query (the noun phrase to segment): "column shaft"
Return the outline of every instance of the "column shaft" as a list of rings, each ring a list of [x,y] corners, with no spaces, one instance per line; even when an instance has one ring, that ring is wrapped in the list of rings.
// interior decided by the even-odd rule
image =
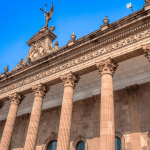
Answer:
[[[73,87],[65,87],[64,90],[63,101],[62,103],[61,114],[59,128],[58,140],[57,149],[58,150],[69,150],[70,146],[70,138],[71,122],[72,111],[73,99]]]
[[[34,150],[36,149],[36,145],[38,133],[39,126],[41,114],[43,99],[46,89],[45,86],[44,87],[41,83],[37,85],[32,87],[33,90],[35,95],[33,106],[32,110],[29,124],[27,134],[25,143],[24,150]]]
[[[27,134],[25,143],[25,147],[24,150],[35,150],[36,146],[36,144],[38,133],[39,126],[41,114],[42,106],[43,98],[41,97],[35,97],[34,100],[33,106],[32,110],[29,124]]]
[[[113,90],[112,75],[108,74],[103,74],[101,80],[101,103],[100,120],[100,150],[115,150],[115,134],[114,117],[114,105],[113,94]]]
[[[11,101],[11,103],[9,111],[6,122],[4,129],[3,134],[1,139],[0,150],[8,150],[10,149],[10,145],[13,132],[15,122],[17,114],[19,103],[22,101],[18,101],[22,98],[21,97],[18,93],[13,93],[15,94],[10,95]]]
[[[112,78],[115,71],[118,65],[110,58],[107,59],[100,62],[96,63],[96,65],[98,68],[101,75],[101,102],[100,107],[101,105],[100,112],[100,150],[115,150],[115,131],[114,114],[114,107],[113,90],[113,82]]]
[[[58,137],[57,150],[69,150],[70,148],[70,138],[71,122],[72,113],[73,101],[73,92],[75,85],[75,84],[77,81],[77,79],[75,75],[74,76],[72,72],[69,72],[61,77],[62,82],[63,80],[64,88],[63,100],[62,104],[60,120],[59,129]]]

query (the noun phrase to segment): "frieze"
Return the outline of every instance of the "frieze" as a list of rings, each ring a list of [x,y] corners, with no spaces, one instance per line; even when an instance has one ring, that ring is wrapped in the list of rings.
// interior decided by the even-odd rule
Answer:
[[[113,43],[101,48],[88,53],[88,54],[83,55],[77,58],[73,59],[72,60],[60,65],[58,65],[55,67],[33,76],[25,79],[16,83],[12,84],[12,85],[7,87],[0,90],[0,94],[7,92],[14,89],[22,86],[23,85],[33,82],[37,80],[45,77],[55,73],[61,71],[65,69],[81,63],[92,59],[97,57],[108,52],[115,50],[124,46],[126,46],[130,44],[150,36],[150,30],[145,30],[147,31],[143,31],[134,35],[132,35],[115,43]],[[98,48],[100,44],[97,44],[97,45],[90,47],[87,49],[86,49],[87,51],[91,49]]]

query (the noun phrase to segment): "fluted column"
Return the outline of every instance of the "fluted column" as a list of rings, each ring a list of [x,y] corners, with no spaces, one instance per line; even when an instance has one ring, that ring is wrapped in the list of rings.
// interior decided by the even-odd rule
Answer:
[[[32,87],[35,96],[33,105],[31,115],[29,124],[26,138],[24,150],[35,150],[36,148],[36,144],[38,133],[39,126],[41,114],[43,100],[45,93],[46,90],[45,85],[44,87],[41,83],[37,85]]]
[[[114,107],[113,90],[113,82],[112,78],[115,71],[117,67],[117,64],[113,63],[115,62],[110,58],[107,59],[96,63],[97,68],[99,69],[99,73],[101,74],[101,102],[100,107],[101,105],[100,112],[100,150],[115,150],[115,132],[114,115]]]
[[[10,101],[11,103],[9,111],[6,122],[4,129],[3,134],[1,139],[0,150],[9,150],[12,136],[15,122],[17,114],[19,104],[21,103],[21,96],[20,94],[16,92],[17,93],[15,93],[11,95],[9,95]]]
[[[75,75],[71,72],[62,76],[61,77],[62,82],[63,80],[64,90],[63,99],[62,104],[60,120],[59,129],[58,137],[57,150],[69,150],[70,148],[70,137],[71,121],[72,112],[73,102],[73,90],[77,81],[77,79]]]

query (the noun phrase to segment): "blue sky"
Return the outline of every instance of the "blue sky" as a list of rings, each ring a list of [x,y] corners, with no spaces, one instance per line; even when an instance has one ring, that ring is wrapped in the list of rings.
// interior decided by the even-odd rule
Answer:
[[[119,19],[132,13],[133,12],[125,7],[129,3],[133,3],[133,10],[136,11],[144,7],[141,6],[145,4],[144,0],[114,0],[116,1],[110,0],[77,0],[73,1],[67,0],[53,0],[54,8],[54,13],[52,19],[49,23],[49,26],[54,25],[55,27],[54,33],[55,33],[57,37],[56,39],[59,43],[60,47],[67,44],[73,32],[75,32],[77,39],[96,30],[100,28],[103,23],[103,19],[107,16],[111,23]],[[41,7],[44,9],[46,2],[47,4],[47,10],[50,10],[52,2],[51,0],[7,0],[1,1],[0,6],[0,30],[1,28],[0,37],[0,73],[4,72],[4,68],[9,64],[9,70],[13,70],[13,69],[19,62],[21,58],[25,59],[29,51],[29,47],[26,43],[35,33],[39,31],[39,29],[43,27],[44,21],[43,13],[38,9]]]

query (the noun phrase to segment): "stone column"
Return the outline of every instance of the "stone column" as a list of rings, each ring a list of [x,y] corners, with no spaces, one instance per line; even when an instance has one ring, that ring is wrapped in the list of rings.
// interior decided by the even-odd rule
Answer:
[[[70,137],[71,121],[72,114],[73,100],[73,90],[77,81],[77,79],[75,75],[71,72],[60,77],[63,82],[64,88],[63,100],[62,104],[60,120],[59,129],[58,137],[57,150],[69,150],[70,146]]]
[[[36,148],[36,144],[38,133],[39,126],[41,114],[43,100],[45,93],[46,90],[45,85],[44,87],[41,83],[37,85],[32,87],[35,96],[32,110],[29,124],[27,134],[25,143],[24,150],[35,150]]]
[[[8,150],[10,149],[10,145],[13,132],[13,130],[17,114],[19,104],[21,103],[21,96],[20,94],[16,92],[17,93],[15,93],[11,95],[9,95],[10,101],[11,103],[9,111],[6,122],[4,129],[3,134],[1,139],[0,150]]]
[[[115,71],[118,65],[114,63],[114,61],[110,58],[107,59],[96,63],[97,68],[99,69],[99,73],[101,74],[101,102],[100,107],[101,105],[100,112],[100,150],[115,150],[115,132],[114,115],[114,107],[113,90],[113,82],[112,78]]]

